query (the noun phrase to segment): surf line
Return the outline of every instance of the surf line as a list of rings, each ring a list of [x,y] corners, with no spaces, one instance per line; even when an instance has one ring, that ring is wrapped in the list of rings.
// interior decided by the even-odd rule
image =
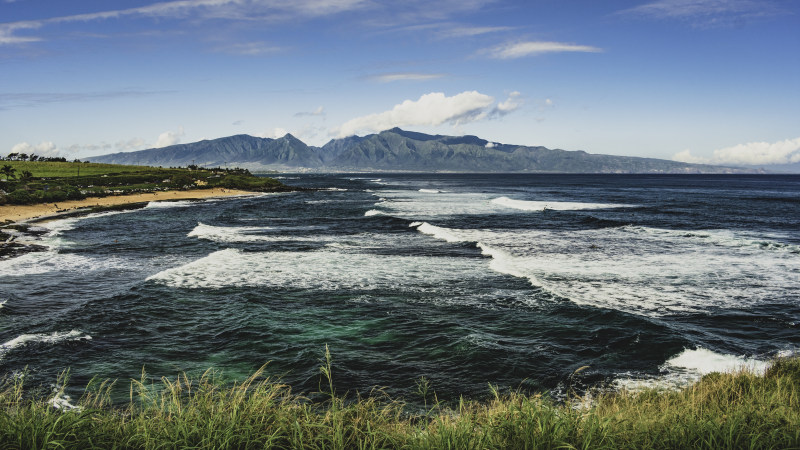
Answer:
[[[554,296],[569,300],[568,297],[549,286],[544,283],[533,275],[522,271],[516,261],[517,257],[506,251],[466,237],[460,234],[459,230],[440,227],[424,222],[417,221],[409,224],[409,227],[414,228],[419,232],[450,243],[457,243],[461,242],[474,243],[476,247],[480,249],[482,255],[491,257],[489,268],[494,271],[506,275],[510,275],[517,278],[527,279],[533,287],[541,289]]]

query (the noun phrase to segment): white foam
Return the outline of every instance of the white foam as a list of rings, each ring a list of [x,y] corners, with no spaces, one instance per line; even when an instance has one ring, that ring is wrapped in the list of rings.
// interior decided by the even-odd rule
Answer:
[[[331,187],[324,189],[327,191],[334,191],[341,192],[348,191],[348,189],[342,188],[332,187]]]
[[[368,290],[379,289],[396,290],[399,285],[407,292],[445,292],[453,287],[447,285],[472,277],[477,278],[485,274],[485,268],[469,259],[441,257],[387,255],[363,253],[357,253],[359,247],[327,246],[322,250],[307,252],[245,252],[234,249],[221,250],[186,265],[165,270],[146,279],[154,282],[177,288],[219,288],[235,286],[289,288],[328,290]]]
[[[732,373],[743,370],[754,374],[763,375],[769,367],[770,363],[764,360],[728,354],[717,353],[704,348],[686,349],[668,360],[659,368],[664,374],[656,377],[623,377],[614,381],[615,387],[635,392],[646,388],[679,389],[697,382],[705,375],[716,372],[723,373]]]
[[[299,231],[304,231],[317,230],[325,227],[308,226],[296,227],[281,227],[251,226],[233,227],[215,226],[199,223],[187,236],[214,242],[223,243],[246,243],[300,241],[307,242],[323,242],[327,239],[331,239],[335,236],[314,234],[304,235],[298,235],[297,233],[287,234],[276,234],[276,233],[290,230]]]
[[[725,354],[719,354],[703,348],[698,348],[693,350],[687,349],[667,361],[664,366],[667,370],[673,370],[684,371],[704,375],[714,372],[733,372],[739,370],[747,370],[756,373],[763,374],[769,366],[768,362],[744,357]]]
[[[199,200],[189,201],[185,200],[177,201],[170,201],[166,200],[164,201],[150,201],[145,207],[151,209],[158,208],[156,209],[165,208],[183,208],[192,206],[205,201]]]
[[[382,211],[373,209],[364,213],[364,216],[371,217],[369,216],[382,215],[384,214]]]
[[[457,234],[454,230],[435,226],[425,222],[415,222],[409,225],[411,227],[415,227],[420,232],[451,243],[468,241],[464,237]]]
[[[72,253],[60,253],[56,251],[46,251],[29,253],[13,258],[0,260],[0,276],[21,276],[36,275],[54,272],[70,272],[84,273],[97,271],[121,269],[129,269],[129,265],[124,259],[117,257],[94,258]]]
[[[186,236],[217,242],[244,242],[265,241],[272,240],[269,236],[254,235],[249,233],[269,231],[273,228],[267,227],[228,227],[212,226],[198,222],[198,225]]]
[[[565,231],[527,230],[502,231],[490,230],[462,230],[437,226],[424,222],[414,222],[413,226],[423,233],[447,242],[475,242],[485,255],[490,256],[489,268],[499,273],[528,279],[532,285],[578,304],[656,317],[679,312],[703,312],[716,307],[735,307],[744,308],[785,296],[800,284],[800,259],[791,251],[766,251],[762,245],[752,245],[744,241],[686,237],[682,232],[644,232],[638,227],[623,227],[610,229]]]
[[[381,200],[374,205],[390,215],[411,220],[422,220],[431,221],[446,217],[465,215],[519,214],[523,211],[527,212],[549,210],[589,210],[630,207],[630,205],[603,203],[592,203],[545,201],[532,201],[514,200],[507,197],[497,197],[491,194],[463,192],[457,193],[434,189],[420,189],[416,190],[381,190]]]
[[[385,211],[392,216],[412,220],[434,220],[444,217],[467,214],[484,215],[502,213],[509,213],[508,209],[490,203],[491,198],[488,194],[476,193],[456,193],[440,191],[435,195],[425,192],[405,190],[383,190],[380,194],[381,199],[374,205]]]
[[[65,394],[60,391],[55,391],[53,397],[49,399],[47,403],[54,408],[59,409],[64,411],[68,411],[81,412],[82,408],[76,406],[71,403],[72,400],[70,396]]]
[[[75,229],[81,221],[123,214],[133,213],[138,210],[123,210],[119,211],[108,211],[89,214],[85,216],[73,217],[62,219],[53,220],[42,224],[42,227],[50,231],[38,241],[36,243],[55,249],[69,247],[71,243],[63,238],[62,233]]]
[[[76,330],[72,330],[68,332],[56,332],[49,334],[24,334],[17,337],[0,345],[0,359],[9,352],[17,348],[33,343],[40,343],[53,344],[66,341],[91,340],[91,336]]]
[[[492,203],[506,207],[526,211],[534,211],[557,210],[561,211],[572,210],[602,209],[621,208],[629,207],[632,205],[596,203],[567,202],[553,201],[530,201],[516,200],[505,197],[500,197],[492,200]]]
[[[752,247],[767,251],[780,251],[792,253],[800,253],[800,246],[778,241],[784,236],[772,235],[756,236],[746,232],[735,232],[731,230],[719,229],[693,230],[675,230],[638,226],[626,226],[625,229],[633,233],[639,233],[667,239],[674,239],[691,240],[700,245],[713,245],[731,247]]]

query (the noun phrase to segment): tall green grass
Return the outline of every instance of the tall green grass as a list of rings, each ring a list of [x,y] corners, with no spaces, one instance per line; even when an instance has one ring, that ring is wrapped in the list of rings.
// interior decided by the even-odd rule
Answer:
[[[348,398],[335,393],[335,374],[327,351],[321,367],[320,390],[325,400],[315,402],[292,392],[290,387],[266,376],[263,368],[244,381],[229,386],[210,370],[196,380],[183,375],[152,384],[145,376],[130,383],[128,403],[122,406],[110,404],[112,382],[91,382],[74,410],[64,412],[49,405],[46,396],[27,396],[22,378],[9,379],[0,391],[0,448],[196,448],[235,449],[262,448],[321,448],[362,449],[385,448],[498,448],[673,448],[800,448],[800,359],[780,359],[762,376],[746,372],[708,375],[692,386],[679,391],[646,390],[639,392],[612,392],[595,395],[589,407],[581,397],[558,403],[543,395],[503,394],[492,388],[493,399],[483,402],[463,400],[447,407],[434,399],[423,412],[410,414],[404,404],[379,393]]]
[[[11,165],[16,171],[16,175],[20,176],[23,171],[27,171],[31,172],[33,177],[45,177],[49,178],[54,177],[68,177],[85,176],[102,175],[112,173],[146,172],[151,172],[168,169],[155,168],[146,166],[123,165],[96,163],[58,162],[30,161],[0,161],[0,165]]]

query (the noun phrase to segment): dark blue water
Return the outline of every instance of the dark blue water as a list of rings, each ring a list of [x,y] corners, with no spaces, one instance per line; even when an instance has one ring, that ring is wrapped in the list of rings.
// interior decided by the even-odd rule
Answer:
[[[51,250],[0,262],[0,372],[9,375],[28,369],[30,383],[48,386],[63,369],[71,369],[70,385],[77,394],[90,378],[138,379],[143,369],[152,377],[198,374],[213,366],[232,379],[243,378],[269,361],[268,371],[303,393],[318,390],[320,360],[326,344],[332,350],[336,390],[365,393],[376,385],[412,400],[418,378],[429,378],[440,399],[487,396],[489,383],[503,387],[561,391],[567,382],[581,384],[686,383],[709,371],[748,365],[758,369],[770,358],[800,349],[800,176],[375,175],[286,175],[282,182],[321,190],[212,201],[152,204],[145,209],[50,222],[42,240]],[[577,368],[589,365],[575,380],[568,381]]]

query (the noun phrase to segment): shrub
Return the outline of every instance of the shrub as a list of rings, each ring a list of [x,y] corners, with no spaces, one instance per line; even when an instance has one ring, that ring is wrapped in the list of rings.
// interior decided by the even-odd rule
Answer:
[[[179,174],[172,177],[171,182],[172,186],[179,189],[183,188],[187,186],[193,186],[194,180],[190,176],[183,174]]]
[[[46,191],[42,197],[42,201],[47,202],[65,201],[68,197],[67,193],[61,190],[50,190]]]
[[[27,191],[22,189],[18,189],[10,193],[8,196],[9,203],[14,204],[30,204],[35,200],[33,196]]]

